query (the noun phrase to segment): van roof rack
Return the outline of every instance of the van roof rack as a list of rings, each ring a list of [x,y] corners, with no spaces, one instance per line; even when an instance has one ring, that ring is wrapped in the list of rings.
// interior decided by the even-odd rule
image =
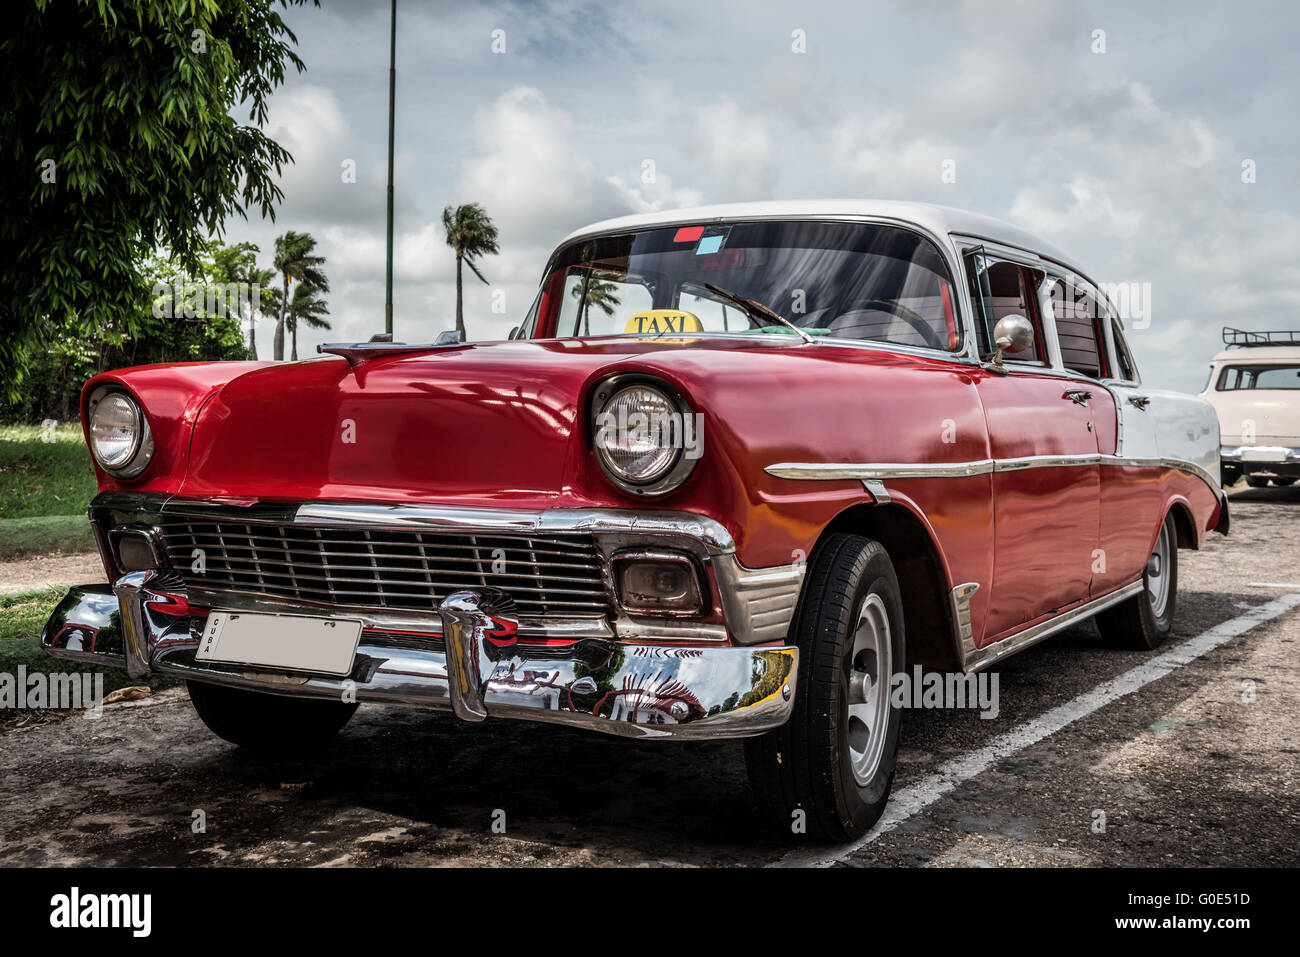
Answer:
[[[1300,330],[1260,331],[1246,331],[1230,327],[1224,327],[1222,331],[1223,342],[1228,345],[1246,347],[1277,345],[1300,345]]]

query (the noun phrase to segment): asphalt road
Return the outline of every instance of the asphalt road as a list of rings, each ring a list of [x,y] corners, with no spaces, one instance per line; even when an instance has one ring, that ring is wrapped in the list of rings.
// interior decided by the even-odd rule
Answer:
[[[0,736],[0,865],[713,865],[808,863],[848,865],[1296,865],[1300,858],[1300,489],[1243,490],[1233,492],[1233,536],[1211,536],[1202,552],[1181,552],[1176,635],[1156,653],[1105,650],[1092,624],[1071,630],[1007,661],[999,671],[999,715],[985,720],[974,711],[920,710],[907,712],[890,829],[852,848],[814,848],[765,832],[754,809],[738,744],[639,743],[537,725],[490,722],[470,729],[446,715],[364,706],[325,756],[279,764],[246,754],[211,736],[192,713],[183,691],[107,709],[97,722],[74,717]],[[194,832],[195,811],[203,812],[206,829]]]

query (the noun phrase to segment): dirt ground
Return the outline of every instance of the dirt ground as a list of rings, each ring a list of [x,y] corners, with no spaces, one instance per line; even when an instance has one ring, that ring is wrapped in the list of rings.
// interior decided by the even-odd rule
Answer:
[[[0,563],[0,594],[9,594],[45,588],[50,586],[78,584],[102,580],[104,576],[103,565],[97,553],[79,553],[32,557],[8,562]]]
[[[985,721],[972,711],[908,711],[895,793],[918,803],[893,829],[853,848],[809,849],[765,831],[752,804],[739,743],[641,743],[537,725],[490,721],[468,728],[447,715],[364,706],[326,754],[279,764],[244,753],[210,735],[195,717],[181,689],[106,709],[100,721],[73,717],[0,736],[0,865],[113,864],[186,865],[759,865],[816,861],[844,865],[1300,865],[1300,604],[969,775],[949,771],[996,740],[1030,726],[1054,709],[1250,610],[1300,592],[1300,488],[1234,491],[1232,537],[1211,536],[1202,552],[1181,552],[1176,635],[1157,653],[1120,652],[1103,648],[1092,624],[1071,630],[1006,661],[999,671],[1001,714]],[[928,796],[929,781],[947,780]]]

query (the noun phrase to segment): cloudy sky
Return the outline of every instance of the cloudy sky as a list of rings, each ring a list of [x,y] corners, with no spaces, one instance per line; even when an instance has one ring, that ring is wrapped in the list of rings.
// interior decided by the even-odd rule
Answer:
[[[1300,71],[1293,43],[1300,16],[1293,3],[838,2],[507,2],[468,4],[398,0],[394,338],[422,342],[454,324],[454,259],[441,233],[440,212],[447,203],[482,202],[501,230],[501,254],[482,262],[491,290],[466,273],[466,321],[471,338],[501,338],[529,308],[547,255],[563,235],[588,222],[625,213],[737,200],[855,197],[919,200],[972,209],[1014,222],[1070,250],[1099,281],[1150,283],[1151,322],[1129,333],[1147,384],[1199,391],[1223,324],[1254,328],[1300,327],[1300,127],[1295,120]],[[384,228],[388,2],[325,0],[287,15],[308,68],[274,94],[269,130],[297,159],[280,181],[286,195],[276,222],[232,220],[225,238],[258,242],[268,265],[274,236],[285,229],[310,231],[328,260],[334,330],[302,334],[299,351],[309,355],[318,341],[363,339],[383,328]],[[257,341],[267,358],[273,329],[264,320]],[[492,290],[504,290],[504,314],[492,312]],[[956,182],[942,181],[948,160],[955,162]],[[356,182],[343,182],[348,161],[356,164]]]

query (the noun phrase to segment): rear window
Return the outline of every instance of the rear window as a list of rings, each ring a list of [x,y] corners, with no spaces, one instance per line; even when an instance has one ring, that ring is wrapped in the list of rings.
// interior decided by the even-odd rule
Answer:
[[[1288,365],[1255,365],[1227,366],[1221,371],[1216,391],[1232,391],[1250,389],[1291,390],[1300,390],[1300,364]]]

